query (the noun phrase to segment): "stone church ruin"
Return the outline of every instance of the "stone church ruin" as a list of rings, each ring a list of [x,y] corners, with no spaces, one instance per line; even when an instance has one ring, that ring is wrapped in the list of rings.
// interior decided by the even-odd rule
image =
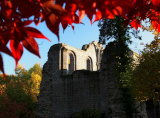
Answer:
[[[113,43],[107,46],[104,51],[102,44],[95,41],[91,43],[82,47],[82,50],[72,47],[63,43],[61,44],[56,44],[51,47],[48,53],[48,60],[45,64],[43,68],[42,75],[43,73],[40,89],[40,93],[38,97],[37,110],[37,118],[70,118],[71,115],[76,112],[79,112],[85,109],[90,109],[97,108],[100,112],[104,114],[104,118],[126,118],[124,108],[123,110],[123,105],[121,101],[122,94],[119,88],[119,83],[115,72],[113,66],[115,64],[113,59],[112,51],[115,48]],[[145,107],[146,106],[142,105],[137,107],[139,114],[134,118],[147,118]],[[138,56],[135,52],[134,57]]]
[[[84,45],[81,50],[78,49],[70,46],[63,43],[61,44],[62,46],[60,50],[59,57],[59,63],[61,67],[60,68],[62,75],[71,74],[76,70],[83,70],[96,71],[100,69],[100,64],[103,51],[103,46],[97,42],[94,41],[88,45]],[[55,58],[57,57],[52,57]],[[57,56],[56,54],[55,56]]]

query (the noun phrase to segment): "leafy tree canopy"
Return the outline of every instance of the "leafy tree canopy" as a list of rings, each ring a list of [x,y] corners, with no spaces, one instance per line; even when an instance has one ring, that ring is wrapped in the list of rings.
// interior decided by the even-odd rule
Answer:
[[[27,118],[31,118],[35,117],[34,110],[35,110],[35,106],[37,101],[37,97],[39,93],[40,89],[41,78],[42,73],[41,72],[42,69],[40,65],[36,63],[33,67],[28,70],[27,71],[23,65],[22,67],[20,63],[19,62],[15,71],[16,73],[16,75],[7,75],[7,80],[4,80],[3,74],[2,76],[0,73],[0,117],[3,118],[10,118],[17,117],[21,118],[23,117]]]
[[[122,92],[122,97],[123,107],[124,107],[127,118],[133,118],[133,114],[135,113],[135,109],[134,105],[135,105],[134,99],[130,92],[131,90],[130,85],[131,87],[130,81],[131,77],[130,70],[132,69],[131,65],[132,59],[132,51],[129,49],[128,44],[132,42],[130,41],[131,37],[130,34],[131,36],[130,30],[131,28],[128,24],[124,29],[124,19],[121,17],[117,16],[113,19],[103,19],[99,22],[98,26],[100,27],[100,34],[99,38],[100,42],[105,43],[105,41],[109,40],[111,42],[111,39],[115,40],[112,43],[114,43],[114,47],[112,47],[112,58],[110,59],[114,60],[115,63],[114,68],[116,72],[119,82],[121,86],[120,88]],[[104,51],[106,51],[105,49]]]
[[[134,93],[136,96],[138,100],[142,101],[146,101],[152,99],[155,101],[159,101],[160,99],[160,64],[160,58],[159,45],[160,43],[158,38],[155,39],[155,40],[150,43],[152,44],[147,44],[143,51],[140,53],[142,53],[139,64],[135,69],[133,72],[133,77],[132,81]]]
[[[129,43],[131,43],[130,38],[131,40],[130,31],[128,31],[132,28],[130,26],[126,26],[124,29],[124,19],[121,17],[117,16],[113,19],[103,19],[99,22],[98,26],[100,27],[100,31],[99,40],[101,43],[104,43],[109,40],[111,42],[113,38],[116,48],[115,52],[112,52],[112,54],[115,54],[113,60],[116,60],[117,62],[117,71],[118,69],[119,73],[127,71],[126,70],[126,65],[128,65],[131,61],[130,54],[131,52],[128,46]]]

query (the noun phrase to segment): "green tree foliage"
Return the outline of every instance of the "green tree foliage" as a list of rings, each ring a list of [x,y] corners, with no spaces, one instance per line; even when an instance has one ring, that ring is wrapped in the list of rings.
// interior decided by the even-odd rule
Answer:
[[[27,86],[29,88],[26,88],[26,92],[27,91],[33,92],[32,93],[35,97],[33,98],[37,99],[35,98],[37,97],[39,93],[40,85],[42,77],[42,69],[40,65],[41,64],[36,63],[35,65],[28,70],[25,69],[23,65],[22,67],[21,64],[18,64],[16,69],[15,72],[18,78],[19,79],[24,82]]]
[[[130,35],[129,29],[131,28],[128,26],[127,25],[124,29],[124,26],[123,21],[124,21],[121,17],[117,16],[113,19],[102,19],[99,23],[98,25],[100,29],[99,32],[100,30],[100,37],[99,35],[100,42],[105,42],[107,40],[116,39],[116,41],[126,42],[126,41],[130,43],[131,43],[130,40],[131,36]]]
[[[26,105],[28,109],[32,111],[34,109],[35,105],[35,102],[37,102],[33,99],[32,94],[29,90],[28,92],[28,88],[26,84],[24,83],[22,82],[24,81],[15,81],[17,82],[13,81],[10,81],[6,87],[5,93],[6,93],[11,100],[17,103],[22,103]]]
[[[131,57],[132,55],[132,53],[128,46],[131,42],[130,40],[131,38],[130,34],[131,34],[129,30],[131,29],[130,26],[126,26],[124,29],[123,19],[120,17],[116,16],[113,20],[109,19],[104,19],[99,22],[100,32],[99,40],[101,43],[105,43],[108,40],[114,40],[113,42],[116,48],[115,47],[112,53],[112,54],[114,58],[111,60],[114,60],[116,62],[115,66],[115,70],[119,79],[119,82],[121,86],[122,95],[122,100],[126,114],[127,118],[133,118],[133,114],[137,112],[136,111],[134,105],[134,98],[131,94],[130,80],[132,76],[132,75],[130,72],[131,69],[132,71],[132,61],[133,61]]]
[[[34,118],[35,116],[33,112],[29,110],[28,109],[25,104],[21,103],[18,103],[9,98],[6,93],[2,92],[4,93],[0,93],[0,99],[1,103],[0,104],[0,118]]]
[[[154,28],[154,26],[151,22],[146,20],[145,23],[145,25],[142,25],[142,27],[143,31],[147,31],[152,32],[152,34],[156,37],[160,37],[160,34],[158,30]]]
[[[40,65],[41,64],[36,63],[35,65],[34,63],[34,66],[28,70],[28,74],[30,78],[29,80],[30,88],[33,94],[37,96],[35,97],[37,97],[40,91],[39,88],[40,90],[40,85],[42,78],[42,69]]]
[[[28,71],[25,69],[24,64],[22,67],[20,63],[18,63],[17,68],[15,70],[16,75],[18,78],[25,79],[27,80],[28,78]]]
[[[140,63],[135,69],[133,73],[133,83],[134,93],[138,100],[142,101],[146,101],[151,99],[155,102],[160,100],[160,65],[160,53],[159,48],[160,40],[158,38],[154,38],[156,39],[150,43],[152,44],[147,44],[143,51],[142,52],[141,51],[142,55],[140,59]]]
[[[101,43],[105,43],[108,40],[115,40],[114,42],[116,46],[116,48],[115,52],[116,52],[114,57],[115,57],[114,61],[115,60],[118,62],[117,65],[118,68],[116,69],[120,72],[118,73],[122,72],[125,72],[126,68],[126,64],[127,66],[131,61],[130,54],[130,50],[128,46],[129,43],[131,43],[131,38],[129,30],[131,29],[130,26],[126,26],[124,29],[124,25],[123,20],[121,17],[117,16],[113,19],[102,19],[99,23],[98,25],[100,29],[100,33],[99,40]]]
[[[36,74],[38,74],[41,78],[42,76],[42,69],[40,65],[41,64],[36,63],[35,65],[34,63],[34,66],[28,70],[29,75],[30,75],[34,72]]]
[[[149,44],[146,44],[146,46],[142,52],[142,54],[146,53],[150,52],[148,53],[153,53],[154,55],[155,52],[159,52],[160,50],[160,40],[158,36],[155,36],[153,41]]]
[[[3,118],[17,118],[15,117],[22,118],[32,118],[33,115],[34,117],[34,111],[35,103],[36,101],[32,98],[31,93],[32,92],[27,91],[27,85],[22,81],[18,79],[15,79],[14,81],[15,76],[9,76],[8,74],[7,79],[9,81],[5,81],[4,78],[1,78],[1,82],[2,82],[0,86],[0,117]],[[12,77],[14,78],[11,78]]]
[[[39,88],[40,90],[40,85],[42,77],[40,75],[33,72],[32,72],[30,81],[31,87],[32,94],[33,92],[37,97],[40,91]]]
[[[36,64],[31,68],[28,70],[25,69],[23,65],[22,67],[21,64],[18,64],[16,69],[15,71],[16,75],[7,75],[7,80],[4,80],[3,75],[0,75],[0,111],[4,111],[2,113],[4,112],[4,114],[0,115],[1,118],[5,118],[5,114],[10,114],[6,117],[9,118],[17,117],[20,118],[32,118],[34,117],[34,113],[35,105],[37,101],[37,97],[39,93],[39,90],[41,81],[42,73],[41,74],[42,69],[40,65],[41,64]],[[7,105],[8,103],[8,107]]]

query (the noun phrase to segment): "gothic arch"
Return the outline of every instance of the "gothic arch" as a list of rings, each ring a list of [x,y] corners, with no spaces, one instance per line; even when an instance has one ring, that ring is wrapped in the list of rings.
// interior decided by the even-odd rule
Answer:
[[[72,74],[76,69],[76,56],[74,52],[73,51],[69,51],[67,58],[69,59],[67,59],[68,61],[67,66],[68,64],[68,70],[67,74]]]
[[[90,71],[93,71],[93,63],[91,57],[88,57],[86,61],[86,69]]]

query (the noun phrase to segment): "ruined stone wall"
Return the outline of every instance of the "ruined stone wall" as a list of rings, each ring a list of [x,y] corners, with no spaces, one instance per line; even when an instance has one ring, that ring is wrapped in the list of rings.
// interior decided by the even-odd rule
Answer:
[[[42,74],[42,81],[40,87],[40,93],[38,97],[38,101],[36,109],[36,113],[38,118],[52,118],[58,116],[59,112],[61,112],[62,112],[63,115],[63,112],[67,111],[67,108],[69,107],[63,107],[63,109],[61,109],[61,107],[58,108],[62,110],[59,110],[55,112],[55,104],[59,103],[58,105],[61,106],[64,103],[56,100],[60,100],[61,96],[62,88],[65,89],[62,83],[64,83],[62,80],[63,71],[66,71],[68,68],[67,63],[68,59],[68,55],[72,50],[75,54],[75,70],[77,70],[86,69],[86,65],[87,57],[91,57],[92,58],[93,66],[93,70],[97,70],[97,68],[96,63],[97,65],[96,59],[97,61],[96,54],[96,49],[94,45],[92,44],[97,44],[97,42],[92,42],[94,43],[89,44],[87,48],[84,48],[84,50],[80,50],[72,47],[65,44],[59,44],[53,45],[50,49],[48,53],[48,59],[46,63],[44,64]],[[56,109],[59,107],[57,105],[57,108]],[[60,94],[55,94],[58,93]]]
[[[86,66],[87,68],[86,63],[88,57],[91,57],[93,64],[93,71],[97,71],[96,61],[97,59],[96,60],[96,55],[95,50],[93,45],[91,45],[89,49],[85,51],[83,50],[78,49],[67,45],[65,45],[65,48],[68,49],[67,54],[71,51],[73,51],[75,53],[76,57],[76,70],[82,70],[82,69],[86,70]]]
[[[107,91],[106,90],[107,104],[107,112],[106,110],[108,117],[106,118],[126,118],[125,112],[123,107],[122,98],[122,93],[120,89],[120,85],[117,74],[115,68],[115,63],[116,63],[114,59],[115,46],[114,43],[110,43],[105,49],[103,55],[103,57],[101,63],[101,67],[100,78],[104,78],[102,79],[106,81],[104,84]]]
[[[59,56],[61,55],[61,51],[62,45],[60,44],[58,44],[51,47],[48,53],[48,61],[44,64],[42,74],[42,81],[40,87],[40,93],[38,97],[38,102],[36,106],[37,118],[53,118],[52,115],[52,109],[53,105],[52,103],[53,95],[52,97],[53,92],[53,88],[52,90],[53,85],[52,84],[58,83],[60,79],[60,69],[61,67],[59,62],[60,60]],[[58,90],[58,87],[57,88]]]
[[[42,118],[69,118],[73,113],[81,111],[87,108],[98,108],[100,112],[105,114],[105,118],[125,118],[124,111],[122,111],[123,107],[123,106],[120,102],[121,94],[119,90],[119,86],[117,82],[118,82],[115,74],[112,69],[112,67],[113,63],[107,62],[107,57],[103,59],[102,63],[103,67],[107,63],[109,68],[105,69],[104,68],[102,72],[91,72],[82,70],[73,72],[73,74],[69,76],[63,76],[61,73],[62,66],[60,62],[62,62],[61,58],[63,51],[60,49],[64,48],[66,49],[68,48],[76,52],[75,49],[68,46],[58,44],[50,48],[48,55],[48,60],[45,65],[44,64],[42,75],[43,73],[42,81],[40,89],[40,94],[38,99],[37,110],[37,117]],[[92,58],[93,54],[89,53],[88,53]],[[79,53],[79,57],[83,57],[80,53]],[[93,48],[89,48],[94,51],[95,49]],[[76,59],[78,60],[78,56],[77,57]],[[77,52],[76,54],[77,56],[78,54]]]
[[[62,59],[61,58],[61,63],[63,66],[62,68],[64,71],[69,70],[68,67],[68,57],[71,53],[72,54],[75,62],[74,66],[74,71],[77,70],[87,70],[87,60],[88,58],[91,59],[92,71],[96,71],[100,69],[99,68],[100,62],[99,61],[101,57],[100,57],[102,53],[103,47],[101,43],[100,45],[97,41],[93,42],[87,45],[83,46],[83,49],[81,50],[70,46],[63,43],[62,46],[63,46],[62,50],[63,56],[61,57]],[[67,72],[63,72],[64,74],[68,74]]]
[[[105,110],[107,105],[106,99],[106,95],[105,92],[108,91],[104,88],[102,88],[102,84],[104,84],[103,82],[99,80],[99,72],[91,72],[84,70],[80,70],[79,71],[75,71],[72,75],[66,76],[61,77],[61,81],[62,82],[53,84],[53,100],[52,104],[54,104],[53,108],[52,106],[53,112],[53,118],[70,118],[71,115],[76,112],[79,112],[85,109],[90,108],[90,109],[94,108],[98,108],[102,113],[106,111]],[[57,88],[58,86],[58,90]]]
[[[101,64],[101,70],[96,72],[92,70],[92,72],[84,70],[78,70],[86,65],[82,60],[89,55],[93,58],[93,54],[88,52],[90,51],[86,52],[86,55],[77,49],[63,44],[58,44],[50,48],[48,55],[48,60],[43,68],[42,76],[42,80],[40,88],[40,94],[38,98],[37,108],[36,113],[38,118],[69,118],[73,113],[81,111],[87,108],[97,108],[101,113],[105,114],[103,118],[126,118],[124,109],[123,108],[123,104],[121,100],[122,94],[119,88],[120,88],[119,82],[116,74],[114,66],[115,62],[112,57],[112,53],[114,49],[113,45],[107,47],[104,52]],[[67,59],[66,53],[67,49],[69,51],[71,50],[75,52],[76,56],[76,62],[77,66],[76,67],[78,71],[73,72],[71,75],[63,75],[62,71],[64,66],[62,62],[64,62],[65,56]],[[85,52],[88,48],[88,44],[87,47],[83,47]],[[78,59],[80,55],[80,61]],[[93,48],[93,53],[95,49]],[[142,118],[147,118],[146,116]]]

